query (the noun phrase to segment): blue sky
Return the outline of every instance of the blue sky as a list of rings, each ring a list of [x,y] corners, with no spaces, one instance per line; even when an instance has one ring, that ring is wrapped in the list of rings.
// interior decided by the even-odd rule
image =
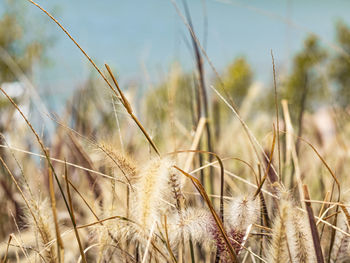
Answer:
[[[81,0],[52,0],[48,1],[40,0],[39,3],[54,14],[57,19],[64,25],[93,59],[102,67],[104,62],[110,64],[118,73],[121,83],[125,85],[135,80],[141,83],[144,89],[148,80],[155,83],[164,78],[173,61],[179,62],[185,70],[191,70],[193,66],[193,59],[185,40],[189,41],[189,34],[175,10],[170,0],[105,0],[101,1]],[[216,67],[220,71],[237,56],[244,55],[252,65],[257,80],[269,85],[271,78],[271,62],[270,49],[274,52],[279,73],[288,68],[293,54],[302,47],[302,42],[308,32],[313,32],[322,38],[324,45],[334,41],[334,25],[338,18],[350,24],[348,13],[350,9],[350,1],[342,0],[310,0],[306,1],[296,0],[188,0],[197,35],[203,41],[204,24],[203,3],[207,12],[208,23],[207,52]],[[55,43],[48,51],[47,55],[51,62],[49,66],[38,68],[36,81],[42,92],[54,94],[63,99],[71,95],[74,90],[91,72],[92,68],[74,45],[53,22],[48,20],[40,10],[26,2],[31,18],[35,21],[33,31],[43,28],[55,39]],[[211,74],[210,68],[206,66],[207,73]],[[181,1],[176,2],[181,6]]]

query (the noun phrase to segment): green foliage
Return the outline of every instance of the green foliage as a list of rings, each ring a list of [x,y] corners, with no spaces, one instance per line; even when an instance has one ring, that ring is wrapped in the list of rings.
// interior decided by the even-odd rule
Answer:
[[[327,55],[326,51],[320,45],[319,41],[316,36],[310,35],[305,41],[303,50],[296,54],[293,61],[292,71],[284,83],[282,89],[282,97],[288,100],[291,105],[292,118],[297,119],[303,110],[311,110],[324,98],[327,91],[327,87],[322,76],[322,72],[320,70],[322,63],[326,61]]]
[[[336,93],[336,98],[337,102],[340,106],[345,107],[350,104],[350,29],[347,25],[342,22],[338,22],[336,26],[336,31],[337,41],[342,49],[347,53],[345,54],[339,54],[332,60],[330,64],[329,71],[331,79],[335,82],[336,86],[335,95]]]
[[[226,71],[222,77],[226,91],[231,95],[237,105],[240,105],[244,98],[247,94],[248,90],[252,83],[253,79],[253,73],[251,68],[249,64],[244,57],[238,57],[229,65]]]
[[[9,2],[3,3],[7,9],[0,20],[0,83],[5,82],[10,82],[15,81],[17,77],[6,62],[6,57],[10,57],[25,75],[31,72],[33,63],[41,58],[44,50],[44,46],[42,41],[30,39],[25,33],[25,21],[21,21],[20,17],[24,10],[20,11],[10,0]]]
[[[240,107],[242,103],[247,94],[250,87],[253,81],[253,72],[250,65],[244,57],[238,57],[229,65],[221,77],[224,86],[227,93],[233,100],[236,106]],[[215,131],[214,129],[215,138],[219,138],[223,124],[227,122],[227,119],[231,116],[231,111],[217,99],[214,99],[212,106],[213,110],[213,120]],[[222,84],[219,80],[216,80],[218,87]]]
[[[173,70],[168,79],[157,87],[148,92],[147,91],[146,106],[146,116],[148,116],[148,121],[153,125],[161,123],[165,123],[169,124],[167,120],[169,114],[175,118],[180,118],[181,120],[187,127],[192,125],[192,112],[194,93],[193,85],[195,84],[194,76],[190,73],[186,74]]]

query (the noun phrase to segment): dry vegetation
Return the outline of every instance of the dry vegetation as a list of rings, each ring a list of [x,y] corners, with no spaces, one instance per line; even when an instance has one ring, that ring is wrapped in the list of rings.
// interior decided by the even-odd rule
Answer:
[[[63,117],[48,115],[58,125],[51,140],[43,139],[40,131],[35,129],[21,110],[20,102],[12,100],[2,87],[2,102],[8,104],[7,121],[5,128],[1,130],[0,170],[0,262],[350,262],[350,220],[348,199],[349,143],[350,130],[349,107],[335,107],[315,113],[302,111],[302,127],[292,121],[288,101],[281,99],[275,82],[275,114],[263,112],[257,115],[255,106],[262,101],[254,84],[236,106],[225,88],[225,83],[217,76],[216,86],[206,85],[203,70],[203,62],[209,59],[198,41],[191,25],[188,12],[187,19],[178,10],[191,34],[197,66],[196,84],[185,99],[188,103],[187,112],[178,97],[184,96],[183,78],[177,66],[170,72],[163,96],[151,96],[151,102],[162,107],[147,116],[143,116],[142,123],[133,107],[138,101],[135,97],[124,94],[108,64],[105,70],[100,69],[56,20],[51,17],[84,54],[102,78],[107,89],[101,91],[103,84],[96,80],[87,82],[84,89],[79,90],[67,106]],[[155,135],[147,128],[159,120]],[[271,76],[275,76],[275,67],[272,59]],[[145,109],[150,103],[142,102]],[[303,126],[302,138],[298,136]]]

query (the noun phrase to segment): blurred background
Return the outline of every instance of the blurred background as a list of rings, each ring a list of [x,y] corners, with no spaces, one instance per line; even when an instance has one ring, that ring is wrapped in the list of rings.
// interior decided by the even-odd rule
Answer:
[[[222,73],[240,56],[251,68],[253,82],[261,82],[266,88],[271,85],[272,75],[270,49],[274,52],[279,77],[288,75],[292,69],[294,56],[304,49],[304,41],[311,33],[317,37],[317,45],[327,51],[329,59],[342,53],[347,43],[341,43],[340,36],[350,22],[348,14],[350,3],[344,0],[329,1],[325,0],[295,1],[291,0],[281,1],[274,0],[264,1],[252,0],[248,1],[226,0],[195,0],[187,2],[192,18],[194,30],[217,70]],[[174,63],[178,63],[185,73],[195,70],[195,64],[190,35],[170,0],[166,1],[155,0],[145,1],[78,1],[37,1],[59,20],[98,64],[107,63],[113,67],[118,74],[120,83],[126,90],[130,86],[137,86],[138,92],[142,93],[163,81]],[[30,73],[25,69],[47,107],[51,110],[61,112],[67,99],[90,77],[95,75],[92,67],[60,29],[39,10],[26,1],[13,1],[3,0],[0,6],[0,14],[2,18],[1,38],[6,38],[6,34],[16,32],[16,36],[7,43],[1,42],[1,47],[18,46],[10,52],[19,59],[24,56],[23,49],[27,44],[33,47],[27,52],[34,52],[32,61],[28,61],[26,67],[31,68]],[[206,64],[205,69],[206,76],[211,83],[214,75]],[[6,22],[7,15],[11,17],[12,21]],[[182,3],[178,1],[179,8],[183,10]]]
[[[168,150],[164,139],[168,138],[172,125],[176,125],[176,131],[185,137],[195,130],[200,117],[210,118],[212,138],[219,143],[223,130],[229,131],[228,124],[233,121],[231,112],[209,87],[216,87],[233,103],[248,123],[259,128],[257,132],[262,136],[271,129],[271,119],[275,114],[275,106],[271,50],[275,58],[278,100],[286,99],[289,104],[292,121],[299,136],[303,135],[304,115],[323,116],[331,110],[342,114],[337,120],[338,129],[348,123],[350,94],[350,19],[348,13],[350,2],[342,0],[328,1],[279,1],[195,0],[191,1],[167,0],[152,0],[148,1],[37,1],[65,27],[100,68],[104,69],[104,62],[111,66],[123,90],[131,102],[137,115],[144,123],[156,141]],[[129,129],[130,118],[92,66],[62,30],[39,9],[28,1],[3,0],[0,5],[0,84],[17,102],[50,146],[60,120],[81,134],[97,140],[115,137],[116,129]],[[1,132],[8,131],[23,122],[4,96],[1,105]],[[190,23],[201,46],[195,45],[188,29]],[[121,139],[132,142],[133,133],[127,133],[124,138],[119,138],[119,148],[123,143]],[[333,134],[336,129],[333,125],[325,125],[324,132]],[[318,124],[327,122],[329,117],[322,117]],[[200,56],[196,56],[196,48],[201,49]],[[199,71],[199,59],[202,66]]]
[[[105,62],[110,65],[117,77],[121,87],[133,105],[135,113],[146,126],[154,140],[168,151],[169,147],[166,140],[173,132],[190,139],[201,117],[208,118],[207,131],[208,142],[202,146],[212,151],[210,144],[220,144],[223,133],[232,133],[229,127],[235,120],[227,107],[212,91],[211,87],[217,87],[241,114],[245,121],[257,129],[257,136],[263,138],[270,132],[276,106],[273,82],[272,51],[276,67],[277,107],[282,110],[279,100],[286,99],[290,108],[291,120],[299,136],[304,135],[303,123],[315,120],[317,128],[312,135],[321,142],[327,134],[333,137],[336,131],[344,132],[349,123],[350,79],[350,19],[348,13],[350,2],[344,0],[303,2],[290,0],[280,1],[195,0],[191,1],[161,0],[140,1],[37,1],[46,9],[64,26],[103,71]],[[123,147],[123,140],[132,153],[137,143],[133,139],[134,133],[128,132],[131,122],[122,105],[111,92],[92,66],[62,30],[39,9],[28,1],[3,0],[0,5],[0,84],[15,100],[48,145],[52,145],[54,137],[63,123],[87,138],[93,138],[97,141],[114,137],[118,147]],[[2,111],[0,132],[15,136],[11,131],[24,123],[4,96],[0,105]],[[191,26],[198,42],[194,41],[187,26]]]

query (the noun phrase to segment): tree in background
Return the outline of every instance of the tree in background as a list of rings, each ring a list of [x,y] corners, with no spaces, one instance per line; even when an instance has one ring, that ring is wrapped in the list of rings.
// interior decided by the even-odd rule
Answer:
[[[247,61],[244,57],[238,57],[229,65],[222,77],[222,81],[224,82],[225,89],[234,100],[235,104],[240,107],[242,101],[243,101],[248,92],[248,90],[251,85],[253,81],[253,73],[251,67]]]
[[[40,38],[42,37],[35,34],[30,34],[26,33],[26,29],[29,25],[25,15],[27,15],[25,7],[17,3],[18,2],[8,0],[1,3],[1,7],[4,7],[4,11],[1,15],[0,20],[0,85],[7,83],[11,84],[6,86],[11,88],[12,92],[15,92],[18,96],[13,99],[17,100],[23,97],[21,93],[18,89],[25,87],[21,84],[18,84],[24,75],[30,78],[32,74],[34,64],[43,58],[44,48],[48,44],[47,39]],[[4,96],[0,96],[0,109],[7,113],[10,117],[13,111],[13,106],[8,107],[9,101]],[[4,126],[7,127],[11,118],[3,115],[0,121],[0,132],[4,132]],[[18,82],[15,86],[12,82]]]
[[[22,18],[19,18],[23,11],[19,11],[17,6],[11,1],[9,1],[1,4],[5,5],[5,10],[0,21],[0,83],[16,81],[18,79],[13,69],[8,62],[9,59],[17,65],[22,73],[27,74],[31,73],[33,64],[37,61],[42,58],[44,47],[44,41],[33,39],[25,34],[25,23]]]
[[[340,53],[332,59],[329,69],[330,77],[336,83],[335,95],[338,106],[344,107],[348,106],[350,102],[350,29],[345,23],[340,21],[336,26],[336,38],[339,45],[344,50],[345,54]]]
[[[296,54],[293,61],[292,70],[291,74],[286,79],[281,89],[282,96],[280,97],[287,99],[291,107],[291,117],[298,125],[298,135],[302,136],[302,125],[304,112],[307,110],[313,110],[323,99],[327,93],[327,86],[322,74],[321,67],[322,63],[324,63],[327,57],[327,51],[320,46],[318,38],[313,35],[309,35],[305,41],[303,50]]]
[[[240,56],[235,59],[232,63],[228,65],[221,77],[221,81],[216,79],[217,86],[220,86],[222,80],[225,90],[228,94],[233,100],[236,106],[241,106],[242,102],[248,93],[248,91],[253,82],[254,75],[250,65],[244,57]],[[228,108],[224,105],[215,97],[213,103],[213,117],[215,132],[215,137],[219,138],[221,131],[221,124],[226,122],[227,118],[230,116],[230,112]]]
[[[194,77],[192,73],[183,73],[178,66],[174,66],[165,81],[156,87],[149,91],[147,91],[147,95],[145,100],[146,114],[149,127],[160,129],[164,132],[164,128],[169,128],[175,120],[179,120],[184,127],[191,127],[195,126],[197,116],[195,116],[195,111],[196,103],[194,93],[197,89],[193,86],[196,85]],[[158,135],[163,133],[153,130]],[[162,139],[157,136],[156,141]],[[161,127],[158,126],[162,123]]]

